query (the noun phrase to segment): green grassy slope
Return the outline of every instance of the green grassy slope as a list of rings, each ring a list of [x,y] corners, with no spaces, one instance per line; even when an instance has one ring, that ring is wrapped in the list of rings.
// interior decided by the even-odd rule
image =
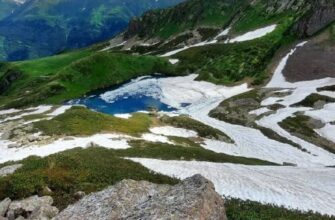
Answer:
[[[60,103],[66,100],[79,97],[94,90],[116,85],[124,82],[138,76],[154,74],[158,73],[173,74],[173,68],[166,59],[150,56],[142,56],[130,55],[119,53],[98,52],[89,49],[85,49],[50,57],[35,60],[5,64],[0,67],[0,78],[4,82],[4,77],[15,72],[21,72],[21,77],[13,82],[0,97],[0,102],[3,106],[14,107],[39,103]]]

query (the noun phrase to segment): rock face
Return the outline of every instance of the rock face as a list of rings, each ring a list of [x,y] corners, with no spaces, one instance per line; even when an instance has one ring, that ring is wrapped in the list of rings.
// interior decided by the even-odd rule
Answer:
[[[215,192],[214,186],[211,182],[199,175],[196,175],[183,181],[179,184],[175,186],[163,185],[159,185],[143,181],[138,182],[131,180],[125,180],[105,190],[87,196],[75,204],[62,211],[55,219],[61,220],[70,219],[76,220],[93,219],[101,220],[108,219],[208,219],[223,220],[227,219],[225,213],[223,198]]]
[[[319,1],[312,0],[311,3],[311,7],[310,9],[305,16],[300,19],[295,27],[295,32],[301,37],[309,37],[315,34],[324,28],[328,25],[335,21],[335,1],[331,0],[317,0]]]
[[[53,200],[50,196],[39,197],[37,196],[33,196],[19,201],[11,201],[8,197],[0,203],[0,218],[4,217],[9,220],[19,219],[40,220],[46,220],[51,219],[58,214],[59,211],[56,207],[52,206]]]

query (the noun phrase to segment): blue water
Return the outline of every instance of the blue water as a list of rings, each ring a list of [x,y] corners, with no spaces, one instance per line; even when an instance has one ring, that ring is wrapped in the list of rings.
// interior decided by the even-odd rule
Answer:
[[[111,114],[121,114],[132,113],[140,111],[146,111],[151,108],[154,108],[160,111],[170,112],[176,110],[176,109],[169,106],[154,98],[147,96],[143,95],[129,96],[120,97],[116,100],[111,103],[105,101],[105,100],[101,99],[100,95],[95,95],[75,100],[74,100],[69,103],[73,103],[87,106],[90,109],[104,113]]]

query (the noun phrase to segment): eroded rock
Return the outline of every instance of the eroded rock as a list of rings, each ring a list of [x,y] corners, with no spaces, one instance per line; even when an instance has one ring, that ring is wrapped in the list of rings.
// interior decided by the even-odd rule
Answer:
[[[153,184],[145,181],[141,181],[125,180],[111,187],[100,192],[91,194],[85,197],[75,204],[70,206],[61,212],[55,219],[61,220],[70,219],[78,220],[93,219],[161,219],[226,219],[223,198],[215,192],[214,185],[210,181],[199,175],[196,175],[183,181],[179,184],[174,186]]]
[[[25,218],[25,219],[38,220],[42,220],[49,219],[53,218],[57,213],[58,215],[58,210],[57,208],[52,206],[53,200],[50,196],[46,196],[40,197],[36,196],[32,196],[30,197],[22,200],[16,201],[11,202],[8,209],[7,216],[10,219],[14,217],[14,218],[18,218],[21,216]]]
[[[0,216],[3,217],[4,217],[8,209],[11,202],[11,199],[9,198],[8,198],[4,199],[4,200],[0,202]]]

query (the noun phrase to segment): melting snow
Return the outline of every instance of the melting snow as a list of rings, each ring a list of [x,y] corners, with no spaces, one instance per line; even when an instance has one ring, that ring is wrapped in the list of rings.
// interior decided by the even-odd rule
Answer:
[[[205,41],[192,45],[188,46],[185,46],[182,48],[177,49],[166,53],[160,56],[163,57],[167,57],[171,56],[188,49],[194,47],[198,47],[208,45],[215,44],[217,43],[219,38],[228,34],[230,30],[230,28],[228,28],[224,30],[215,37],[214,40],[208,41],[209,40]]]
[[[240,90],[244,91],[247,86],[246,84],[235,87],[228,87],[215,85],[204,81],[195,81],[197,74],[192,74],[192,75],[181,77],[157,78],[139,78],[115,90],[107,92],[101,95],[101,98],[108,102],[112,102],[119,97],[127,96],[144,95],[159,99],[163,103],[178,109],[185,103],[194,103],[203,101],[210,98],[221,98],[231,94],[232,95],[239,93]]]

